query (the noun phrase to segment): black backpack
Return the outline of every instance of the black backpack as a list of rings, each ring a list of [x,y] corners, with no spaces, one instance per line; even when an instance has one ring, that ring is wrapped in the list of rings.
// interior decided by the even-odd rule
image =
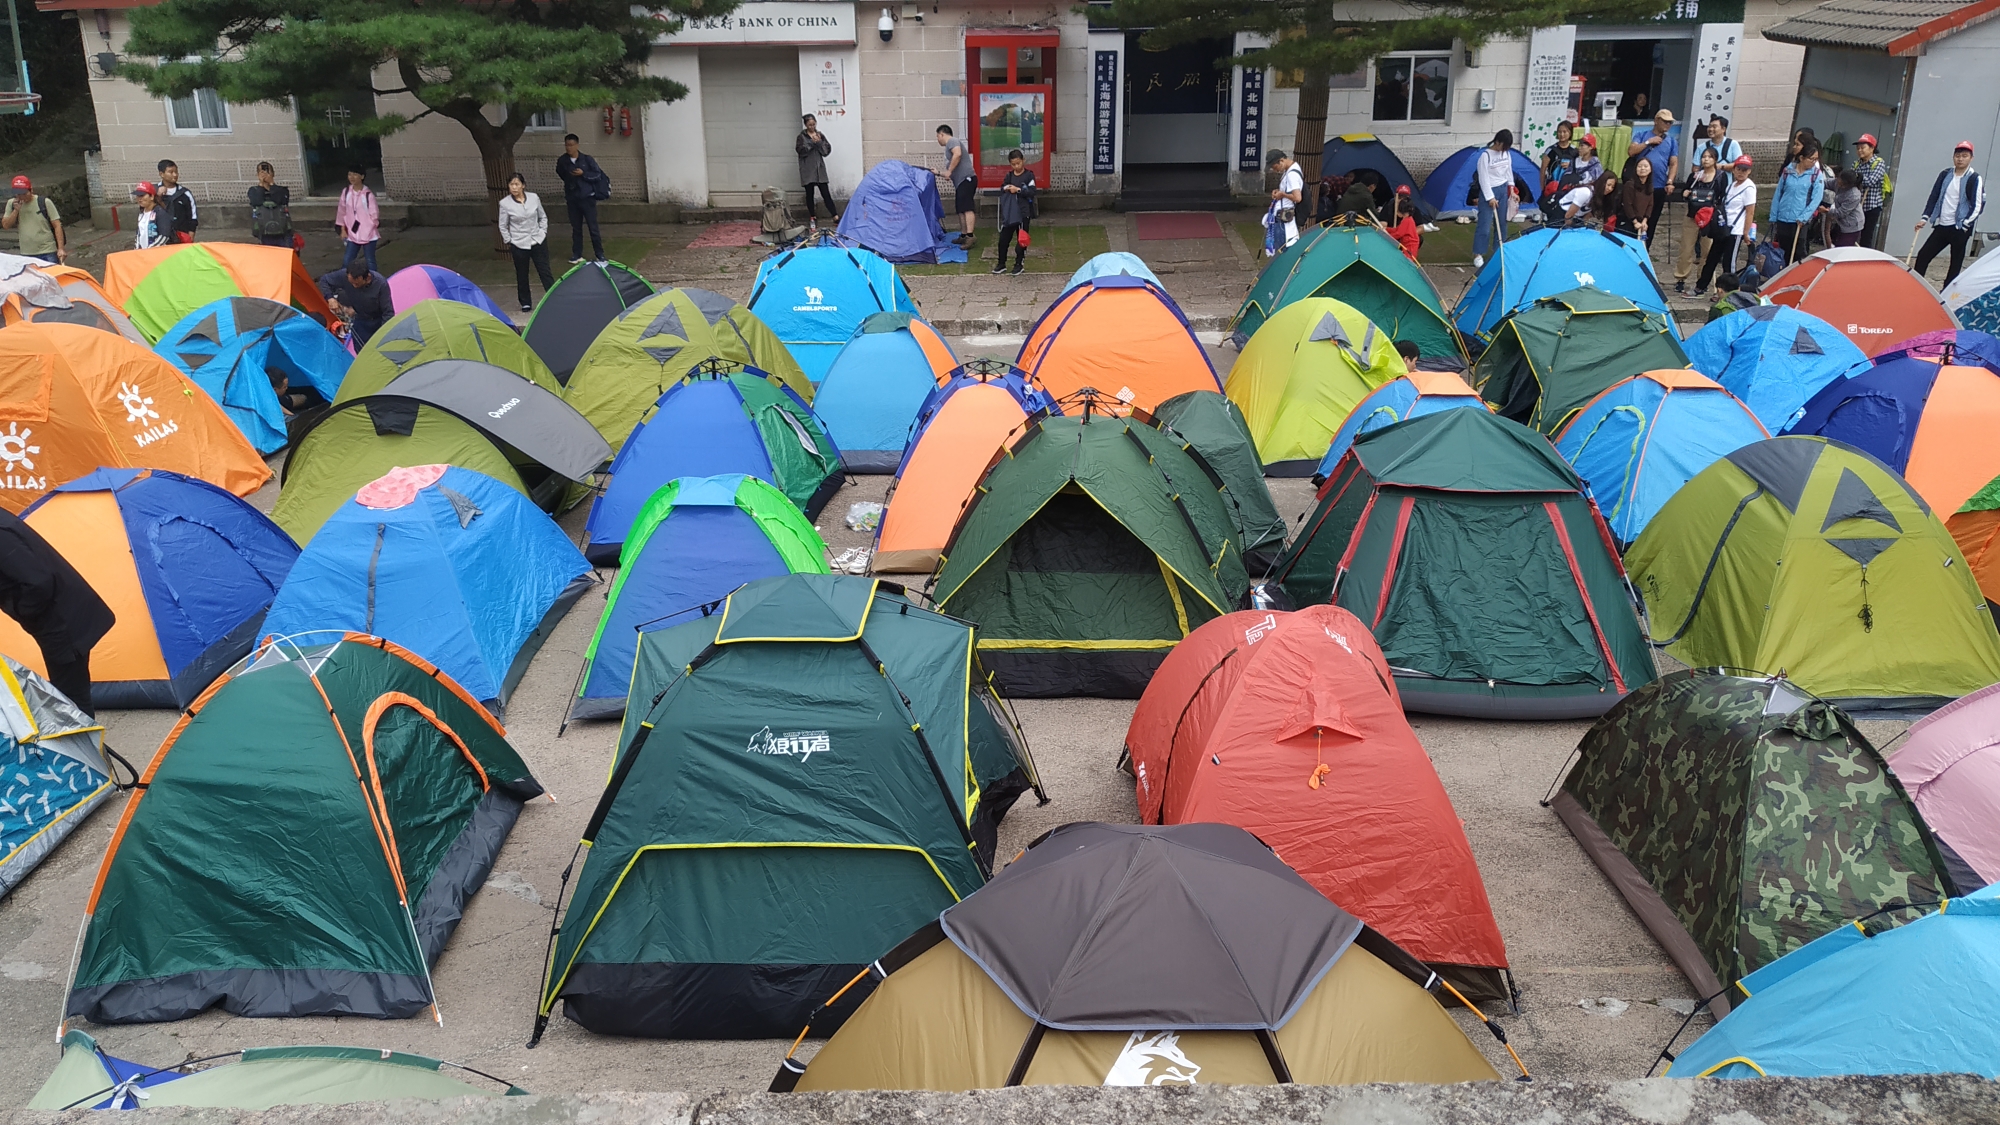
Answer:
[[[291,235],[293,228],[288,206],[272,202],[271,197],[267,192],[265,202],[251,209],[251,233],[254,238],[277,238]]]

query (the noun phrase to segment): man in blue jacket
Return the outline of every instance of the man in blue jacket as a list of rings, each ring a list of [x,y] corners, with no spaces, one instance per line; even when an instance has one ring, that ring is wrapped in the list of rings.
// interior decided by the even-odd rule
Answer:
[[[1811,235],[1810,225],[1828,204],[1825,192],[1830,179],[1819,163],[1820,147],[1816,141],[1807,140],[1793,160],[1780,171],[1769,208],[1769,216],[1773,230],[1773,241],[1788,264],[1810,253]]]
[[[1917,257],[1916,272],[1924,275],[1939,252],[1949,249],[1949,266],[1943,283],[1949,285],[1961,271],[1967,244],[1984,206],[1983,182],[1971,166],[1974,154],[1973,143],[1969,140],[1959,142],[1952,155],[1952,167],[1941,171],[1932,187],[1923,212],[1915,227],[1920,231],[1928,222],[1933,229]]]
[[[583,262],[582,240],[583,230],[587,223],[593,248],[593,260],[603,262],[605,257],[597,213],[597,202],[609,195],[609,180],[593,157],[580,153],[580,142],[577,134],[569,133],[564,136],[564,154],[556,159],[557,176],[563,188],[572,230],[572,265]]]

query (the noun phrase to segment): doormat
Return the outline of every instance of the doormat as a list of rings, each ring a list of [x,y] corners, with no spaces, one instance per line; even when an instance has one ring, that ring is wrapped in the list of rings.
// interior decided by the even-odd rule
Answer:
[[[761,225],[758,221],[741,220],[709,224],[704,231],[688,244],[688,248],[736,247],[752,245],[752,237],[761,231]]]
[[[1223,232],[1214,212],[1141,212],[1134,215],[1136,238],[1140,240],[1151,240],[1224,238]]]

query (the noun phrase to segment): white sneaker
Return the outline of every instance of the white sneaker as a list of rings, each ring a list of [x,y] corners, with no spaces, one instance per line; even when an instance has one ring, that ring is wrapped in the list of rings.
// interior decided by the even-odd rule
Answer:
[[[1481,255],[1475,255],[1472,261],[1475,269],[1483,268],[1486,259]]]
[[[574,265],[581,264],[586,260],[580,257],[576,257],[571,259],[569,264]]]

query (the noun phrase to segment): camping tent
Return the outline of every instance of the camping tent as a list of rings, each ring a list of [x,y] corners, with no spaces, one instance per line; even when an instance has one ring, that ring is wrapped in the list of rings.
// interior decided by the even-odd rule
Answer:
[[[2000,335],[2000,256],[1983,254],[1944,287],[1941,297],[1945,307],[1963,328]]]
[[[1297,605],[1331,602],[1353,612],[1374,633],[1392,668],[1406,710],[1500,718],[1572,718],[1596,715],[1654,676],[1651,659],[1616,553],[1578,477],[1539,434],[1481,410],[1448,410],[1398,423],[1360,437],[1318,491],[1318,502],[1278,565],[1277,576]]]
[[[1312,297],[1292,302],[1266,320],[1238,355],[1224,384],[1229,397],[1241,406],[1267,474],[1277,476],[1307,476],[1314,470],[1332,437],[1358,402],[1388,381],[1405,375],[1408,369],[1390,337],[1358,311],[1330,297]]]
[[[2000,373],[2000,339],[1983,331],[1963,329],[1941,330],[1924,333],[1899,342],[1874,357],[1876,363],[1885,363],[1893,359],[1910,356],[1965,365],[1978,365]]]
[[[1914,723],[1889,755],[1889,764],[1936,835],[1941,857],[1961,892],[2000,882],[2000,741],[1992,736],[2000,726],[2000,685],[1996,683],[1953,702]]]
[[[1555,812],[1679,969],[1719,1014],[1737,998],[1724,988],[1829,930],[1887,908],[1935,902],[1947,890],[1921,817],[1875,749],[1840,710],[1783,679],[1683,669],[1636,691],[1593,725],[1578,745],[1578,759],[1552,800]]]
[[[51,264],[14,255],[0,255],[0,272],[9,266],[16,266],[23,272],[7,279],[0,301],[0,327],[31,321],[71,323],[81,324],[118,334],[142,346],[149,343],[88,271],[72,266]]]
[[[317,633],[350,631],[379,636],[433,663],[497,716],[551,630],[595,579],[587,562],[558,526],[516,491],[473,470],[429,465],[396,469],[360,489],[313,536],[272,603],[262,631],[265,635],[307,637]]]
[[[761,370],[745,369],[693,376],[666,389],[649,416],[635,427],[611,464],[609,482],[593,502],[586,524],[587,554],[595,565],[614,564],[639,515],[660,487],[677,478],[743,473],[774,485],[812,520],[845,482],[840,453],[811,409],[786,387],[775,386]]]
[[[1124,743],[1135,779],[1140,819],[1147,824],[1224,823],[1250,831],[1322,893],[1449,979],[1470,1000],[1511,1000],[1505,948],[1465,832],[1440,779],[1402,711],[1390,668],[1363,623],[1340,607],[1319,604],[1296,612],[1240,611],[1210,620],[1169,653],[1135,709]]]
[[[377,393],[344,401],[313,419],[296,437],[284,467],[283,485],[272,516],[302,543],[365,484],[400,466],[447,464],[478,471],[512,486],[552,511],[568,488],[604,468],[611,450],[592,425],[554,393],[501,367],[470,360],[439,359],[411,365]]]
[[[1937,513],[1956,513],[2000,471],[2000,374],[1981,366],[1963,366],[1919,358],[1903,358],[1870,366],[1826,387],[1805,404],[1802,415],[1788,427],[1787,433],[1824,436],[1859,448],[1897,472]]]
[[[61,1061],[27,1106],[40,1110],[211,1107],[252,1111],[291,1105],[339,1106],[404,1098],[443,1099],[524,1095],[526,1091],[467,1067],[376,1047],[284,1046],[245,1049],[227,1061],[206,1058],[202,1069],[184,1069],[185,1059],[154,1068],[111,1056],[88,1033],[73,1029],[63,1035]],[[488,1080],[489,1085],[475,1085],[456,1071]]]
[[[1627,568],[1646,604],[1653,640],[1687,665],[1784,673],[1804,688],[1852,710],[1927,710],[2000,679],[2000,641],[1974,580],[1942,524],[1899,476],[1859,450],[1819,437],[1785,435],[1739,449],[1696,476],[1662,507],[1626,555]]]
[[[616,561],[620,567],[608,590],[605,605],[587,651],[570,718],[616,718],[624,712],[640,631],[666,627],[697,617],[747,581],[790,573],[828,573],[825,545],[811,522],[777,488],[753,476],[733,475],[677,478],[659,487],[635,518]]]
[[[235,296],[261,297],[290,305],[326,326],[333,324],[332,310],[292,248],[230,242],[176,243],[149,249],[118,251],[106,256],[104,290],[148,340],[155,340],[188,313],[219,298]]]
[[[629,267],[615,261],[586,261],[571,266],[546,292],[521,334],[524,341],[546,364],[559,382],[567,384],[579,362],[603,329],[628,310],[658,292],[652,284]]]
[[[1158,286],[1165,287],[1157,276],[1137,255],[1123,251],[1109,251],[1093,256],[1074,272],[1064,287],[1065,292],[1087,281],[1104,276],[1130,276],[1139,278]]]
[[[509,324],[468,304],[447,300],[425,301],[399,314],[377,331],[353,360],[336,399],[341,402],[379,392],[402,373],[419,364],[444,359],[463,359],[498,366],[559,395],[564,389],[540,358]]]
[[[1249,833],[1226,825],[1143,826],[1073,823],[1045,834],[989,884],[875,962],[875,991],[806,1066],[787,1057],[772,1090],[901,1089],[959,1090],[1022,1085],[1129,1086],[1474,1081],[1498,1076],[1426,989],[1433,978],[1409,955],[1323,896]]]
[[[781,250],[759,264],[747,307],[781,339],[814,385],[824,380],[834,359],[870,315],[884,312],[914,314],[918,311],[894,265],[867,249],[830,244]]]
[[[599,1033],[696,1038],[768,1038],[796,1031],[817,1004],[908,933],[989,879],[998,823],[1034,778],[1026,753],[984,682],[971,625],[913,605],[895,587],[857,576],[797,574],[754,581],[731,594],[718,614],[643,634],[613,772],[584,832],[582,861],[541,991],[536,1039],[560,999],[569,1018]]]
[[[1133,276],[1113,275],[1092,279],[1066,291],[1034,323],[1022,345],[1016,364],[1054,397],[1063,399],[1087,387],[1134,407],[1148,410],[1172,396],[1192,390],[1222,390],[1222,384],[1181,310],[1160,286]]]
[[[60,693],[44,678],[11,657],[0,656],[0,683],[6,690],[0,697],[0,751],[8,768],[0,799],[0,898],[9,893],[113,792],[112,770],[103,750],[103,726]]]
[[[254,643],[267,608],[299,554],[286,534],[251,505],[203,481],[159,470],[104,468],[53,489],[21,517],[80,572],[118,618],[92,652],[92,702],[97,708],[184,707]],[[47,671],[38,646],[11,618],[0,618],[0,650],[41,672]]]
[[[1421,197],[1443,218],[1474,214],[1476,210],[1474,184],[1477,160],[1487,146],[1466,146],[1444,158],[1426,177]],[[1522,209],[1531,209],[1542,196],[1542,172],[1532,159],[1519,148],[1509,148],[1513,176],[1533,190],[1521,203]]]
[[[1331,297],[1353,307],[1397,342],[1415,343],[1421,355],[1462,357],[1463,346],[1445,311],[1441,298],[1422,268],[1405,256],[1396,242],[1372,226],[1312,226],[1300,239],[1265,265],[1236,316],[1232,335],[1241,349],[1267,319],[1289,303],[1311,297]]]
[[[1374,134],[1344,134],[1326,138],[1319,174],[1320,178],[1354,175],[1364,170],[1373,172],[1383,183],[1376,191],[1378,206],[1386,201],[1385,193],[1393,193],[1397,187],[1408,187],[1412,194],[1413,212],[1419,223],[1434,222],[1438,215],[1421,193],[1415,180],[1400,158],[1384,140]],[[1309,171],[1301,167],[1302,174]]]
[[[164,333],[153,349],[209,394],[257,451],[268,455],[288,443],[286,417],[273,378],[282,374],[292,392],[309,392],[325,403],[334,400],[352,357],[343,343],[315,321],[287,305],[257,297],[227,297],[194,310]]]
[[[255,492],[272,475],[254,449],[218,405],[166,360],[122,337],[79,325],[28,323],[0,331],[0,507],[18,513],[56,486],[102,467],[156,467],[198,477],[243,497]]]
[[[856,186],[839,221],[838,234],[895,263],[962,263],[968,260],[965,250],[947,239],[942,226],[943,210],[934,172],[892,159],[872,166]]]
[[[1484,400],[1456,373],[1415,370],[1382,385],[1355,405],[1332,438],[1330,446],[1315,470],[1316,484],[1328,476],[1358,437],[1406,419],[1457,408],[1487,408]]]
[[[877,312],[865,318],[829,365],[813,401],[813,408],[840,449],[848,472],[892,474],[900,461],[919,408],[959,364],[948,344],[928,323],[911,313]]]
[[[973,360],[954,371],[920,406],[876,531],[871,566],[876,573],[928,573],[933,571],[964,507],[987,470],[1015,430],[1031,415],[1044,410],[1060,413],[1045,393],[1021,371],[999,361]]]
[[[614,449],[621,446],[631,431],[663,393],[712,359],[755,367],[808,403],[815,397],[813,387],[781,340],[746,307],[709,290],[686,287],[662,291],[625,310],[601,331],[570,375],[563,397],[601,432]]]
[[[1225,395],[1211,391],[1190,391],[1167,400],[1151,413],[1163,430],[1181,438],[1226,487],[1224,494],[1248,570],[1254,576],[1262,573],[1285,545],[1286,525],[1271,496],[1255,444],[1240,407]]]
[[[2000,607],[2000,476],[1996,476],[1946,520],[1946,526],[1960,549],[1990,607]],[[2000,611],[1995,611],[1995,619],[2000,622]]]
[[[1689,366],[1714,380],[1745,404],[1766,429],[1777,434],[1795,421],[1806,404],[1819,390],[1867,364],[1869,359],[1835,327],[1813,315],[1781,305],[1759,305],[1713,320],[1686,340],[1684,347]]]
[[[471,897],[480,889],[524,802],[543,792],[489,715],[440,670],[387,641],[352,634],[331,643],[304,646],[281,640],[265,644],[194,702],[148,764],[103,858],[90,898],[64,1014],[102,1024],[183,1019],[215,1006],[241,1017],[349,1015],[402,1019],[437,1008],[430,972]]]
[[[1684,1075],[1729,1078],[1768,1076],[1826,1077],[1869,1074],[1976,1074],[1992,1080],[2000,1072],[2000,958],[2000,888],[1990,888],[1968,898],[1951,899],[1923,918],[1889,930],[1866,920],[1836,929],[1747,977],[1741,984],[1750,994],[1736,1010],[1683,1051],[1668,1068]]]
[[[1576,227],[1545,227],[1524,233],[1505,243],[1488,261],[1456,306],[1454,325],[1465,339],[1491,340],[1496,326],[1510,313],[1531,305],[1535,300],[1588,286],[1620,297],[1661,318],[1675,338],[1679,337],[1644,243],[1629,236]]]
[[[1863,353],[1872,356],[1898,342],[1927,331],[1957,329],[1958,324],[1926,280],[1915,274],[1900,260],[1879,251],[1858,247],[1838,247],[1820,251],[1796,262],[1767,280],[1758,292],[1772,302],[1810,313],[1839,328]]]
[[[1663,504],[1688,480],[1726,454],[1770,436],[1752,412],[1712,380],[1696,371],[1677,369],[1642,373],[1611,386],[1585,405],[1553,438],[1557,450],[1576,470],[1588,486],[1616,542],[1630,545]]]
[[[939,609],[980,623],[980,650],[1001,689],[1011,696],[1097,695],[1135,699],[1169,650],[1195,626],[1232,609],[1249,586],[1224,484],[1181,441],[1138,419],[1106,415],[1102,406],[1086,402],[1077,416],[1036,415],[988,470],[957,522],[931,588]]]
[[[1537,299],[1507,316],[1494,327],[1490,343],[1470,372],[1469,380],[1500,415],[1547,434],[1556,434],[1591,400],[1618,382],[1649,371],[1686,367],[1687,360],[1668,316],[1646,310],[1621,296],[1588,286]]]
[[[427,264],[415,264],[397,271],[386,278],[396,312],[406,312],[424,300],[451,300],[470,305],[504,322],[512,323],[508,313],[472,281],[445,267]]]

